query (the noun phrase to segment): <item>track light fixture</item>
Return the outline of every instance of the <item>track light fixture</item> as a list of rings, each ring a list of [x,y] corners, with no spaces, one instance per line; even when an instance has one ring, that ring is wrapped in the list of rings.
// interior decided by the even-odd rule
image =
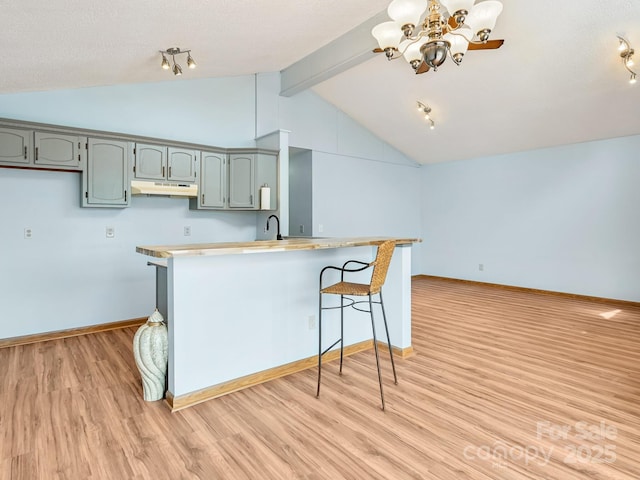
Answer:
[[[624,66],[628,71],[631,75],[629,81],[630,84],[635,84],[637,80],[636,79],[636,73],[631,68],[634,64],[633,57],[634,53],[634,49],[632,48],[627,40],[620,36],[618,36],[619,41],[619,45],[618,50]]]
[[[180,65],[176,61],[175,56],[182,54],[187,54],[187,65],[189,69],[194,69],[197,65],[190,53],[191,50],[182,50],[178,47],[174,47],[163,51],[161,49],[162,60],[161,67],[166,70],[171,69],[174,75],[178,76],[182,75],[182,69]],[[167,55],[171,57],[173,64],[173,68],[167,58]]]
[[[429,122],[429,127],[432,131],[433,130],[435,129],[435,125],[434,120],[430,117],[431,112],[431,108],[427,105],[419,101],[417,101],[417,107],[419,112],[424,115],[425,120]]]

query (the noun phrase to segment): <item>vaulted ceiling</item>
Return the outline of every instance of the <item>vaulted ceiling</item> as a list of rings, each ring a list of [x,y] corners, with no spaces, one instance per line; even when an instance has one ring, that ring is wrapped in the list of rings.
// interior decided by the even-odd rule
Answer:
[[[640,134],[640,84],[632,86],[618,56],[616,35],[623,35],[640,50],[640,2],[633,0],[606,2],[599,0],[503,0],[504,8],[491,38],[505,38],[505,45],[498,50],[468,52],[460,67],[449,60],[437,71],[415,76],[405,60],[389,61],[372,54],[371,58],[312,87],[314,91],[408,156],[422,163],[448,161],[634,134]],[[79,0],[24,0],[2,4],[0,94],[106,85],[240,75],[283,70],[384,10],[390,0],[287,0],[263,1],[111,0],[107,2]],[[159,50],[175,46],[191,49],[199,67],[180,79],[159,68]],[[430,105],[437,129],[430,131],[415,107],[417,100]],[[377,45],[371,37],[371,49]]]

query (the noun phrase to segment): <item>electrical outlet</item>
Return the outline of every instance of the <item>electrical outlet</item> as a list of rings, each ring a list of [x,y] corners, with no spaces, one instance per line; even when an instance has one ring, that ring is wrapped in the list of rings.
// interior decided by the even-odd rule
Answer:
[[[115,236],[115,229],[116,228],[107,226],[105,229],[106,238],[114,238]]]
[[[315,315],[310,315],[308,318],[308,326],[309,330],[314,330],[316,327],[316,320]]]
[[[24,238],[27,239],[31,239],[33,236],[33,232],[31,228],[27,227],[28,228],[24,228]]]
[[[478,265],[479,271],[484,271],[484,263],[483,265],[482,263]]]
[[[323,224],[319,224],[318,227],[318,231],[319,233],[323,233],[324,227],[323,229]]]
[[[266,226],[264,227],[263,228],[263,232],[265,235],[268,231]]]
[[[191,234],[191,227],[189,226],[184,226],[184,236],[190,236]]]
[[[304,225],[301,224],[299,227],[299,233],[304,233]]]

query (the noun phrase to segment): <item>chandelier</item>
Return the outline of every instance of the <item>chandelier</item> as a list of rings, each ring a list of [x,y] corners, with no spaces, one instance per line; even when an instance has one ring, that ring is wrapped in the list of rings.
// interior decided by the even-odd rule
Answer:
[[[501,2],[494,0],[488,0],[475,4],[475,0],[393,0],[388,7],[387,12],[392,21],[384,22],[374,27],[371,32],[378,42],[379,46],[374,52],[379,53],[384,52],[388,60],[404,57],[416,73],[423,73],[433,68],[434,72],[449,56],[458,66],[468,49],[489,49],[498,48],[503,44],[503,40],[489,40],[489,36],[503,7]]]

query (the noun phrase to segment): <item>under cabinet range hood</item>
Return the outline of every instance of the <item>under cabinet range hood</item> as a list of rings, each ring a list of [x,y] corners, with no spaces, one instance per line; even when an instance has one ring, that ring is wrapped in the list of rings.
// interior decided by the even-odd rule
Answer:
[[[198,188],[196,184],[165,182],[141,181],[135,180],[131,182],[131,191],[132,195],[151,195],[177,197],[197,197],[198,192]]]

